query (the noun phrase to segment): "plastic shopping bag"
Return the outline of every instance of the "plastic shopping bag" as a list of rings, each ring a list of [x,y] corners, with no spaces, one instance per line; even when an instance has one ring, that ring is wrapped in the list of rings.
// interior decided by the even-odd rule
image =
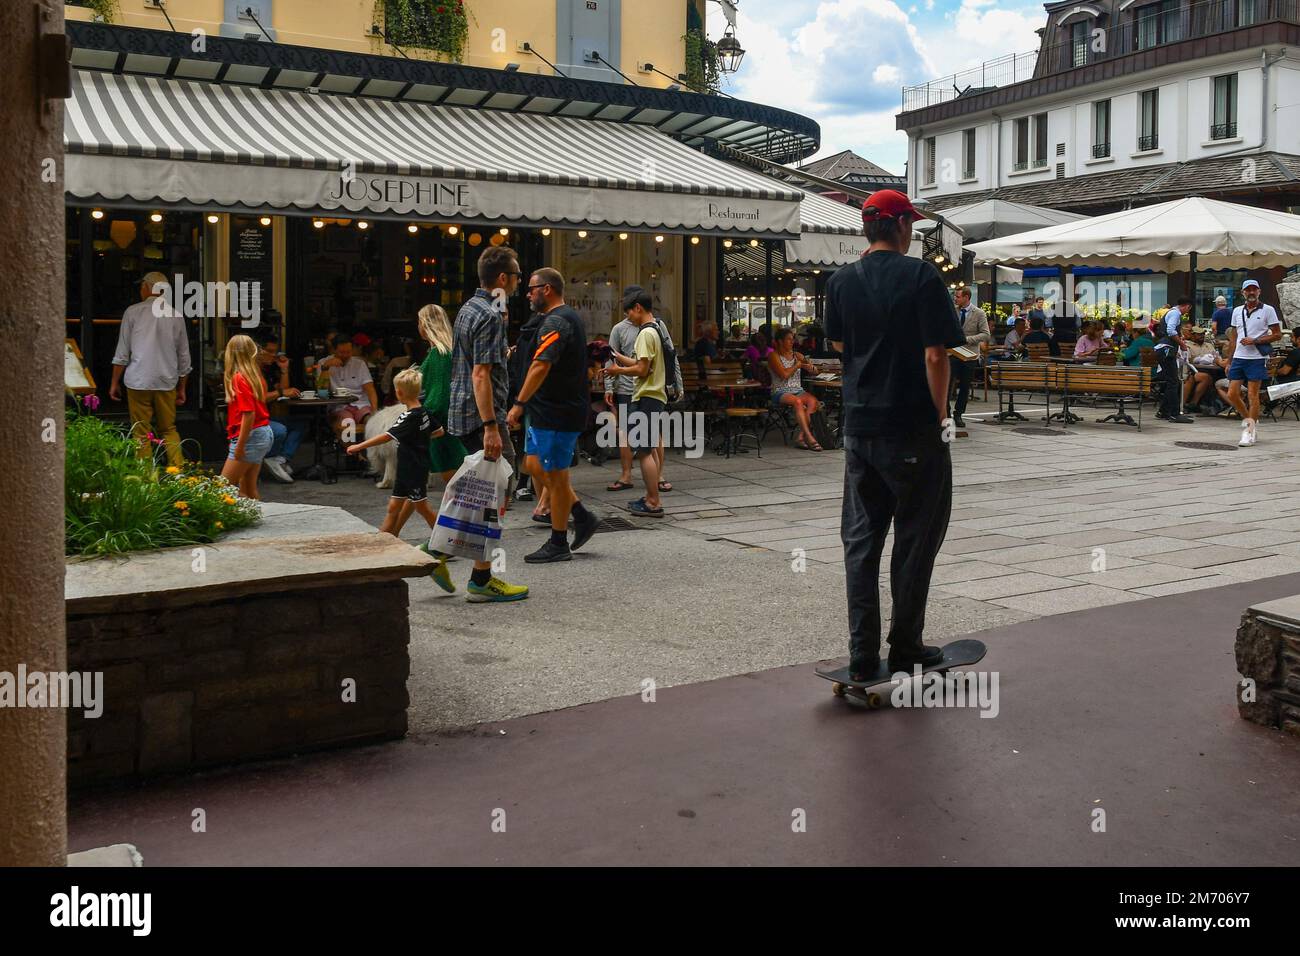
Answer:
[[[492,552],[500,545],[500,517],[512,468],[503,456],[494,461],[485,460],[482,450],[468,455],[448,485],[443,496],[436,525],[430,538],[428,549],[481,561],[492,561]]]

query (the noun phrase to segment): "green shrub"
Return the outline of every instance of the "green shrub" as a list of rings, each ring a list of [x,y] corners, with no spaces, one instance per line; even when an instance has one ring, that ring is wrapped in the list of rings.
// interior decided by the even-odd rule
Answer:
[[[226,532],[253,524],[261,516],[255,502],[237,497],[236,489],[221,477],[188,464],[185,469],[166,467],[155,459],[138,457],[136,444],[123,428],[87,415],[74,415],[67,421],[65,476],[65,553],[72,555],[102,555],[211,542]]]

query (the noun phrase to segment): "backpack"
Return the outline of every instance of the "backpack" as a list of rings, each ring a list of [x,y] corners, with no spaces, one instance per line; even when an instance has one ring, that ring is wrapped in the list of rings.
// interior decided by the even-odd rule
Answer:
[[[673,403],[681,398],[683,391],[680,367],[676,350],[670,344],[668,335],[660,319],[655,318],[653,326],[659,337],[661,348],[661,360],[664,364],[665,372],[665,387],[668,403]]]

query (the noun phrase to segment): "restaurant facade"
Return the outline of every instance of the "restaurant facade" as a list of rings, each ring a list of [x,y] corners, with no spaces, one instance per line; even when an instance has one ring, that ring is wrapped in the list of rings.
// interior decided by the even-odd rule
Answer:
[[[679,342],[691,342],[705,324],[726,322],[727,263],[732,249],[756,252],[782,276],[790,249],[811,248],[808,272],[846,261],[810,263],[840,238],[861,232],[856,212],[735,158],[756,157],[778,169],[817,150],[818,124],[801,116],[724,96],[562,75],[563,57],[547,73],[306,47],[295,44],[210,35],[200,51],[188,33],[69,20],[74,92],[65,109],[69,337],[77,341],[98,382],[107,382],[121,312],[138,298],[139,278],[150,270],[218,289],[217,306],[193,317],[191,342],[200,404],[209,408],[223,342],[234,332],[277,336],[294,358],[320,356],[329,332],[365,332],[373,341],[414,337],[416,311],[430,301],[453,313],[477,285],[476,260],[486,246],[507,244],[519,251],[524,270],[553,265],[567,278],[566,296],[595,338],[621,318],[618,302],[626,285],[644,285]],[[257,289],[255,321],[235,297],[242,288]],[[521,295],[509,304],[512,332],[528,315]],[[764,280],[765,304],[774,293],[771,275]]]

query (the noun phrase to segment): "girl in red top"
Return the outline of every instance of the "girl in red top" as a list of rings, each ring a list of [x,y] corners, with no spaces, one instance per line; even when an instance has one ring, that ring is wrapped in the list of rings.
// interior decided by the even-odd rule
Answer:
[[[224,354],[224,383],[227,402],[227,430],[230,446],[228,458],[222,470],[222,477],[237,486],[242,496],[258,500],[257,480],[263,460],[273,444],[274,436],[269,424],[269,416],[265,401],[265,384],[256,362],[258,347],[249,336],[235,334],[227,343]]]

